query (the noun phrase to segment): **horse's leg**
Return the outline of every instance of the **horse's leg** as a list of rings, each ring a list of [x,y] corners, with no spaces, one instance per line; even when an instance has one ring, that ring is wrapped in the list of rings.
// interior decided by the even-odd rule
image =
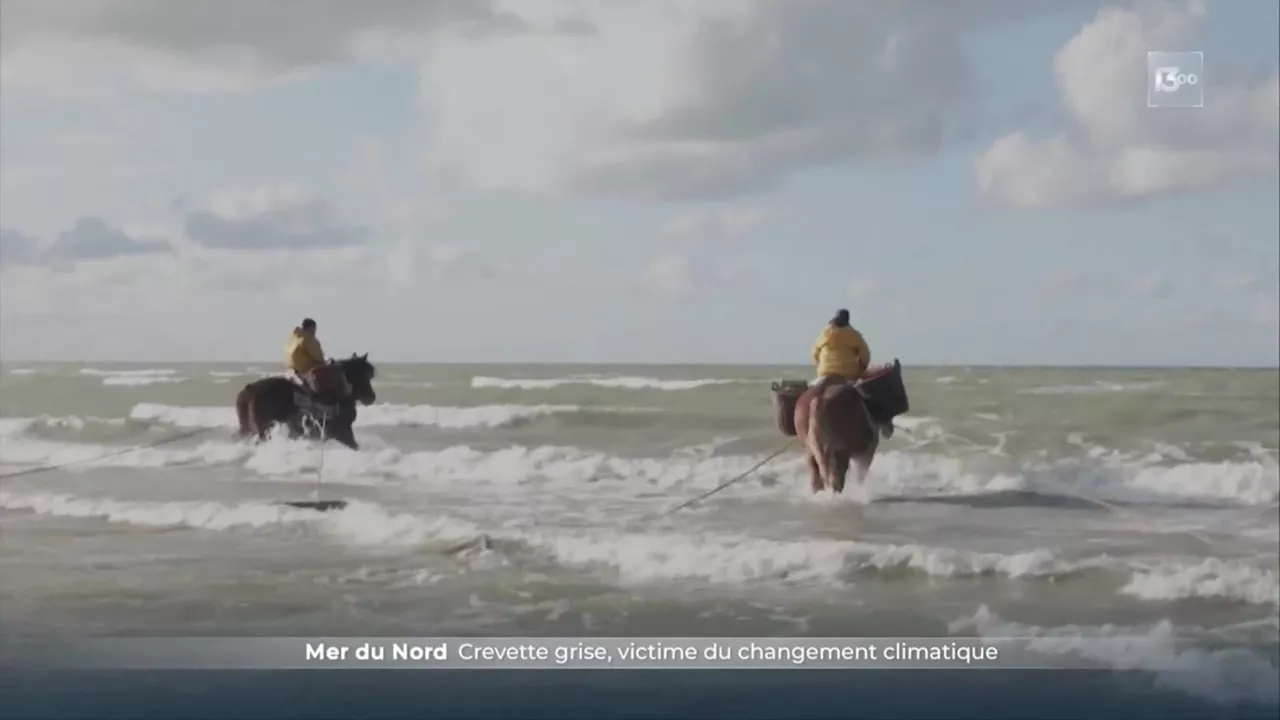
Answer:
[[[881,437],[878,433],[878,428],[873,428],[872,438],[866,449],[858,455],[856,459],[859,475],[859,484],[864,484],[866,479],[877,452]]]
[[[299,413],[294,413],[287,419],[286,424],[288,429],[289,439],[294,440],[301,438],[305,435],[305,430],[302,418]]]
[[[255,430],[256,442],[261,443],[267,441],[270,433],[275,424],[276,419],[272,413],[275,411],[270,407],[265,407],[255,398],[251,403],[251,416],[253,420]]]
[[[845,450],[834,453],[831,479],[832,489],[834,493],[839,494],[843,492],[846,482],[847,474],[850,467],[850,454]]]
[[[357,415],[354,403],[349,401],[343,401],[339,405],[336,412],[328,421],[325,428],[328,439],[333,439],[354,451],[359,451],[359,445],[355,438],[353,428]]]
[[[249,426],[248,407],[247,392],[243,390],[237,396],[235,406],[237,415],[239,436],[242,438],[247,437],[251,434],[251,429]]]
[[[825,443],[821,435],[824,428],[821,418],[813,411],[818,409],[819,400],[815,397],[810,400],[810,411],[809,411],[805,444],[810,455],[811,463],[815,463],[820,483],[829,476],[830,469],[825,463],[824,449]]]
[[[330,433],[330,437],[338,442],[354,451],[359,451],[359,446],[354,436],[353,428],[345,425],[340,425],[336,427],[333,427]]]
[[[860,485],[864,485],[882,437],[881,433],[882,429],[873,416],[872,409],[864,399],[860,404],[860,411],[854,419],[855,429],[850,439],[851,447],[857,450],[845,454],[846,469],[852,459],[855,472],[855,481]]]
[[[251,414],[253,426],[255,430],[253,434],[256,443],[264,442],[268,439],[268,435],[275,422],[270,418],[263,418],[261,409],[256,402],[251,402]]]
[[[239,428],[239,437],[244,439],[255,437],[260,441],[265,438],[265,430],[260,416],[261,410],[255,393],[246,388],[237,396],[236,409]]]
[[[822,492],[825,486],[822,478],[819,466],[812,453],[807,456],[811,477],[811,486],[812,492],[817,493]]]

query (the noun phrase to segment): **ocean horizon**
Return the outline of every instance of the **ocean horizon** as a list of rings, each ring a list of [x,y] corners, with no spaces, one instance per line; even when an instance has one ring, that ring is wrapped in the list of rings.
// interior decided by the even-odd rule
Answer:
[[[716,368],[807,369],[811,375],[811,364],[799,362],[747,363],[717,362],[627,362],[593,361],[566,362],[562,361],[500,361],[482,360],[472,361],[382,360],[371,355],[370,360],[379,366],[401,366],[412,365],[454,367],[588,367],[611,368],[646,367],[671,368]],[[1010,364],[933,362],[914,364],[895,356],[905,368],[934,369],[972,368],[977,369],[1140,370],[1239,370],[1280,371],[1280,364],[1233,364],[1212,365],[1176,364],[1164,365],[1142,364],[1068,364],[1034,363]],[[143,359],[118,359],[108,360],[17,358],[0,358],[0,367],[17,364],[72,365],[102,364],[143,366],[155,364],[176,365],[242,365],[261,366],[282,365],[281,358],[176,360],[163,358]],[[893,361],[877,358],[875,364]],[[338,360],[346,356],[332,356]]]

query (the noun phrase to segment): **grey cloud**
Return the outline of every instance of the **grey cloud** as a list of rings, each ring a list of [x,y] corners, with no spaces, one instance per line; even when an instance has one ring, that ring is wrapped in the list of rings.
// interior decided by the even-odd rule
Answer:
[[[13,229],[0,229],[0,265],[12,266],[37,264],[39,260],[39,242],[37,238]]]
[[[367,228],[347,224],[338,218],[326,202],[313,199],[266,209],[253,216],[238,218],[228,218],[209,211],[199,211],[187,214],[184,225],[186,234],[193,241],[207,248],[234,250],[261,250],[282,249],[299,250],[344,247],[362,244],[370,234]]]
[[[371,30],[419,32],[450,23],[506,31],[519,31],[524,25],[511,15],[497,11],[487,0],[225,0],[215,3],[187,2],[156,2],[152,0],[100,0],[93,2],[49,2],[45,0],[4,0],[0,30],[0,46],[10,49],[57,34],[93,38],[109,38],[181,55],[208,56],[230,49],[248,49],[267,67],[281,72],[343,60],[348,52],[348,42],[359,33]]]
[[[962,45],[966,32],[1046,13],[1078,9],[1082,3],[1003,0],[980,0],[962,3],[913,0],[891,3],[851,2],[847,0],[796,0],[785,2],[759,2],[749,22],[709,21],[699,29],[690,81],[698,90],[689,104],[625,130],[622,137],[640,148],[624,160],[583,168],[571,182],[575,190],[599,190],[664,197],[720,198],[766,190],[798,168],[862,157],[897,157],[935,154],[952,140],[974,136],[982,94]]]
[[[77,262],[107,260],[121,257],[173,252],[172,246],[166,240],[151,238],[136,238],[106,224],[102,219],[92,216],[83,216],[69,229],[60,233],[54,243],[46,248],[41,247],[37,239],[19,231],[8,229],[0,231],[0,256],[6,265],[39,265],[61,270],[71,270]]]
[[[574,36],[588,36],[597,34],[599,29],[591,19],[579,15],[570,15],[556,20],[554,27],[554,31],[559,34]]]
[[[124,256],[173,252],[168,241],[157,239],[143,239],[131,237],[122,231],[111,227],[98,217],[83,216],[69,229],[59,234],[57,240],[48,251],[47,258],[54,266],[83,260],[87,261],[102,260]]]

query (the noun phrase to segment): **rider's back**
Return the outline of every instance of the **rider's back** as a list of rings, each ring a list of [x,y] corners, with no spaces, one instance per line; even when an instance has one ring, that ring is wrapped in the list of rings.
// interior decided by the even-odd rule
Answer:
[[[827,324],[814,344],[813,353],[818,376],[838,376],[848,380],[854,380],[861,376],[870,360],[870,352],[863,336],[856,329],[847,325],[839,326]]]
[[[324,365],[324,355],[320,345],[313,332],[309,332],[301,327],[295,327],[290,335],[285,347],[285,364],[287,369],[296,373],[302,375],[319,366]]]

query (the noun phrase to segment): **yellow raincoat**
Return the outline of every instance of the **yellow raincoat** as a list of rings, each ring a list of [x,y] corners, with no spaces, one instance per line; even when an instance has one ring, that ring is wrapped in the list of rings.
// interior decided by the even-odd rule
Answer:
[[[319,342],[313,332],[306,331],[299,327],[295,327],[292,332],[287,343],[285,364],[287,369],[295,372],[300,376],[314,368],[325,364],[325,354]]]
[[[817,376],[839,375],[849,381],[857,380],[865,371],[870,361],[870,350],[861,333],[852,327],[827,325],[816,341],[812,349],[813,362],[817,365]]]

